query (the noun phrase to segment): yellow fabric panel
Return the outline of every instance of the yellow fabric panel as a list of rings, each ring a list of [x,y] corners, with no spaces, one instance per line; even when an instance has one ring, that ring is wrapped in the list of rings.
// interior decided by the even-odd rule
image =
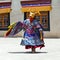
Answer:
[[[11,10],[11,8],[0,8],[0,14],[3,13],[9,13]]]
[[[17,24],[15,23],[14,23],[10,25],[9,24],[8,28],[12,28]]]
[[[53,8],[50,6],[39,6],[35,7],[22,7],[22,12],[31,12],[42,11],[49,11]]]

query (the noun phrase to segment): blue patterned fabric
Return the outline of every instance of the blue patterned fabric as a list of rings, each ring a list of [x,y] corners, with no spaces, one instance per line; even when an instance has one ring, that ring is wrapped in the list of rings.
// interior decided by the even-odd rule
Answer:
[[[22,45],[32,45],[30,46],[40,45],[44,44],[44,41],[40,40],[40,29],[42,29],[39,23],[37,22],[39,21],[33,21],[33,23],[29,24],[27,29],[25,31],[24,35],[24,39],[22,39],[21,44]],[[24,22],[27,23],[27,22],[28,21]],[[35,26],[35,30],[34,28]]]
[[[29,34],[26,32],[25,31],[25,36],[23,40],[22,38],[21,45],[32,45],[30,46],[40,45],[44,44],[44,42],[40,40],[40,37],[39,39],[35,33],[33,34]]]
[[[24,31],[24,35],[23,37],[24,39],[23,38],[20,44],[23,45],[29,45],[33,46],[38,45],[36,46],[44,44],[44,41],[40,40],[40,30],[42,30],[41,25],[37,22],[39,21],[33,21],[31,24],[29,20],[28,18],[28,20],[24,20],[24,22],[16,22],[15,26],[13,27],[9,35],[7,36],[13,36],[18,33],[23,29],[24,29],[25,33]]]

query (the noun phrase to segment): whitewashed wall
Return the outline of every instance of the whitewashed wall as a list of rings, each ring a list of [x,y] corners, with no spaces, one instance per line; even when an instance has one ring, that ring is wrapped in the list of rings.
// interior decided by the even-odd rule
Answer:
[[[60,0],[52,0],[52,10],[50,12],[50,31],[45,31],[44,33],[44,37],[60,37]],[[12,9],[10,16],[10,20],[12,20],[9,22],[13,23],[19,21],[23,21],[24,19],[24,14],[21,10],[20,0],[12,0],[11,10]],[[0,31],[0,36],[3,36],[4,32],[7,32],[5,31]],[[19,36],[23,33],[19,33],[19,34],[16,35]]]
[[[11,16],[10,20],[11,24],[18,21],[23,21],[24,19],[24,14],[21,10],[21,7],[20,0],[12,0],[12,4],[11,8],[12,10],[10,16],[11,14],[10,18]],[[17,36],[22,36],[23,35],[23,31],[21,32],[16,35]]]
[[[45,33],[45,37],[60,37],[60,0],[52,0],[52,9],[50,13],[50,32],[43,32]]]
[[[10,14],[10,24],[11,24],[18,21],[23,21],[24,19],[24,13],[21,12],[21,9],[20,0],[12,0],[12,3],[11,8],[12,10]],[[0,31],[0,36],[3,36],[6,31]],[[18,35],[17,33],[17,36],[21,36],[22,35],[21,31]],[[5,0],[3,1],[7,1],[9,0]],[[0,0],[1,1],[3,0]],[[10,1],[11,1],[11,0],[10,0]]]

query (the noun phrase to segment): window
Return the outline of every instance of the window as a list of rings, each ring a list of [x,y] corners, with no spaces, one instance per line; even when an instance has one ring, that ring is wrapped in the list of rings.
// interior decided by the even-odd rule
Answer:
[[[9,25],[10,25],[10,13],[2,13],[4,14],[0,14],[0,30],[7,30]]]
[[[49,11],[40,11],[40,16],[36,18],[38,18],[39,21],[40,19],[40,23],[43,27],[43,30],[46,31],[50,31],[50,24],[49,15]],[[24,20],[29,17],[29,12],[25,12],[24,15]]]

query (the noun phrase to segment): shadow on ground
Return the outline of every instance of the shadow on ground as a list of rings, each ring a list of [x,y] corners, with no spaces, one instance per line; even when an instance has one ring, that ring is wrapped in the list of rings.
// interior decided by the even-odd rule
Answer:
[[[45,54],[49,52],[37,52],[33,53],[29,51],[27,52],[9,52],[7,53],[16,54],[39,54],[42,53],[40,54],[44,53]]]

